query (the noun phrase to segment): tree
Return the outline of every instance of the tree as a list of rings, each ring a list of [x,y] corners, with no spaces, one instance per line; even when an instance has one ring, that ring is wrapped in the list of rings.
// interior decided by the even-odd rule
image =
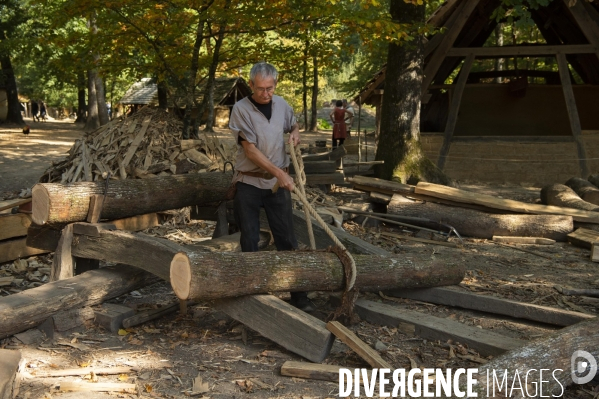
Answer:
[[[379,141],[375,158],[386,162],[382,165],[377,165],[375,172],[377,177],[389,180],[398,180],[404,183],[422,179],[447,184],[449,179],[423,154],[420,141],[420,120],[421,88],[423,72],[424,36],[414,29],[408,39],[401,42],[391,42],[389,45],[383,102]],[[425,20],[425,7],[421,0],[420,4],[407,2],[403,0],[390,0],[390,13],[393,21],[404,26],[423,27]]]
[[[24,124],[21,113],[20,104],[18,98],[18,90],[12,63],[11,58],[11,52],[15,43],[14,38],[10,37],[10,33],[18,31],[20,25],[26,21],[26,14],[24,9],[18,0],[0,0],[0,66],[2,70],[0,77],[0,83],[3,83],[7,93],[8,109],[7,121],[13,123],[20,125]]]

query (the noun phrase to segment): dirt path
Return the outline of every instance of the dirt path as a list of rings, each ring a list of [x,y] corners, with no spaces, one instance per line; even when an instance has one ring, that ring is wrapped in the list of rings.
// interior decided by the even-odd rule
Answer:
[[[54,120],[42,123],[26,119],[26,123],[30,126],[30,134],[25,136],[20,128],[7,128],[0,125],[0,198],[4,198],[13,193],[33,186],[51,163],[64,158],[67,151],[73,145],[74,141],[82,136],[83,132],[80,125],[75,125],[70,121],[66,122]]]

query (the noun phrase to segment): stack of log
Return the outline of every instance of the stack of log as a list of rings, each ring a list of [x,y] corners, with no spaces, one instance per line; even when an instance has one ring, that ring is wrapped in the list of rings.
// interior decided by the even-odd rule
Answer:
[[[568,206],[563,202],[557,203],[551,202],[546,205],[528,203],[500,198],[445,186],[422,182],[415,186],[360,176],[350,179],[354,188],[370,193],[370,201],[385,204],[388,217],[400,222],[432,229],[448,231],[448,226],[454,227],[459,234],[470,237],[490,239],[494,237],[543,238],[559,241],[566,241],[568,236],[574,229],[575,223],[599,225],[599,214],[593,207],[579,208]]]

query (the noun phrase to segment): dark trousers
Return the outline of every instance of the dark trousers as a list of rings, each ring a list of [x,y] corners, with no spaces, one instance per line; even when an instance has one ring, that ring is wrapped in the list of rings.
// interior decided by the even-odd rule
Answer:
[[[298,246],[293,227],[291,196],[289,190],[279,188],[275,194],[269,189],[262,189],[238,181],[236,185],[237,189],[234,201],[234,212],[236,222],[241,234],[240,241],[242,252],[254,252],[258,250],[260,223],[260,209],[264,208],[277,250],[282,251],[295,250]]]
[[[345,139],[334,139],[333,137],[332,143],[332,147],[335,148],[339,145],[343,145]],[[337,143],[338,141],[338,145]]]

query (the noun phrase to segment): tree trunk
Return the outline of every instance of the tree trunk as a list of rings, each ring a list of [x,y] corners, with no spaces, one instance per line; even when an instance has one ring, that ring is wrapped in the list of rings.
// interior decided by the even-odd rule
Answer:
[[[111,181],[108,188],[101,215],[102,219],[116,219],[148,213],[161,211],[223,200],[232,179],[232,173],[205,173],[170,176],[163,176],[150,179],[131,179]],[[35,185],[33,189],[33,211],[32,216],[34,223],[39,225],[48,224],[70,223],[86,220],[89,208],[90,196],[96,194],[102,195],[104,191],[104,182],[79,182],[66,185],[51,183],[40,183]]]
[[[167,88],[166,82],[163,80],[159,80],[157,85],[158,95],[158,101],[159,105],[157,106],[161,109],[165,109],[165,111],[168,107]]]
[[[8,105],[8,112],[6,121],[10,123],[14,123],[18,125],[23,125],[25,124],[22,117],[20,104],[18,98],[18,90],[10,56],[8,53],[4,53],[0,58],[0,65],[2,72],[5,87],[7,95]],[[0,28],[0,43],[2,43],[6,38],[4,31]]]
[[[440,228],[438,221],[452,226],[462,235],[473,237],[491,239],[494,235],[503,236],[526,236],[550,238],[559,241],[566,241],[566,236],[573,231],[573,221],[571,216],[543,215],[521,215],[517,214],[509,215],[492,214],[470,209],[446,206],[429,202],[418,202],[410,200],[400,195],[394,195],[387,209],[388,213],[429,219],[434,223],[409,222],[417,225],[436,229]]]
[[[500,47],[503,46],[503,25],[502,23],[498,23],[495,29],[496,39],[496,46]],[[498,71],[502,71],[503,69],[504,63],[504,59],[498,57],[495,61],[495,70]],[[496,83],[502,83],[502,78],[503,77],[499,76],[495,79]]]
[[[62,310],[67,310],[79,307],[95,305],[148,285],[159,280],[155,276],[136,268],[124,265],[117,265],[87,272],[83,274],[69,279],[49,283],[23,292],[0,298],[0,339],[4,338],[39,325],[48,318]],[[67,285],[69,289],[64,289]]]
[[[595,212],[599,210],[599,206],[585,201],[578,196],[575,191],[566,185],[558,184],[554,184],[543,187],[540,194],[542,204],[578,209]]]
[[[599,189],[594,184],[587,180],[578,177],[574,177],[566,181],[565,185],[571,188],[578,195],[585,201],[590,203],[594,205],[599,205]],[[589,177],[590,180],[593,176]]]
[[[107,107],[106,98],[103,80],[96,71],[96,77],[95,82],[97,101],[98,113],[100,124],[101,126],[107,124],[109,121],[108,111]]]
[[[591,320],[578,323],[560,330],[547,337],[536,340],[528,345],[508,352],[479,367],[478,376],[478,383],[473,390],[478,393],[478,397],[505,397],[516,398],[541,397],[537,389],[542,384],[542,397],[562,397],[565,387],[573,383],[574,366],[586,361],[586,370],[582,368],[583,373],[577,375],[582,377],[595,374],[589,369],[592,363],[588,360],[576,355],[577,351],[583,350],[593,357],[595,362],[599,355],[599,317]],[[507,369],[507,381],[500,392],[497,382],[493,391],[493,372],[496,376],[496,380],[501,382]],[[544,375],[540,378],[540,365],[544,371]],[[515,387],[513,391],[507,392],[508,388]],[[528,383],[528,387],[525,382],[525,376]],[[487,372],[489,377],[487,382]]]
[[[86,103],[86,79],[84,70],[77,73],[78,87],[78,104],[75,123],[85,123],[86,121],[87,104]]]
[[[317,125],[318,121],[317,116],[317,106],[319,86],[318,81],[318,60],[315,55],[313,58],[313,85],[312,89],[311,110],[310,131],[317,131]]]
[[[206,253],[189,249],[175,255],[171,263],[170,276],[171,284],[176,295],[181,299],[213,299],[283,291],[329,291],[342,290],[345,285],[345,276],[341,262],[336,254],[329,252],[291,251],[243,253]],[[459,257],[447,258],[431,258],[430,254],[415,254],[407,256],[354,255],[357,271],[355,287],[363,291],[377,291],[386,289],[428,287],[458,284],[464,278],[465,266]]]
[[[304,131],[308,131],[308,114],[307,91],[308,91],[307,82],[308,67],[307,63],[308,55],[309,41],[306,41],[305,44],[303,56],[303,64],[302,87],[303,112],[304,118]]]
[[[207,132],[214,132],[215,107],[214,100],[214,93],[215,77],[220,55],[220,50],[224,37],[226,27],[224,23],[219,26],[219,30],[216,38],[212,56],[212,62],[209,68],[209,74],[206,89],[205,100],[207,98],[208,114],[204,131]],[[228,9],[230,4],[230,0],[227,0],[224,9]]]
[[[413,41],[400,44],[390,43],[388,53],[384,95],[382,103],[382,113],[379,142],[377,148],[376,159],[386,161],[383,165],[375,165],[375,173],[378,178],[389,180],[398,180],[403,183],[416,181],[422,179],[443,184],[448,184],[449,180],[431,161],[424,156],[420,141],[420,115],[423,69],[424,44],[422,35],[417,35]],[[404,24],[425,23],[425,6],[399,0],[391,0],[390,8],[391,16],[396,23]]]
[[[119,231],[100,230],[98,236],[91,236],[75,233],[70,255],[83,258],[94,259],[125,264],[137,267],[153,274],[169,282],[169,264],[175,254],[186,249],[185,248],[169,240],[151,237],[145,235]]]
[[[203,33],[205,22],[202,15],[199,18],[196,32],[196,36],[192,56],[190,69],[188,72],[188,77],[186,87],[186,105],[183,123],[183,128],[182,139],[190,139],[190,134],[189,129],[192,124],[192,111],[194,106],[196,81],[198,66],[199,53],[203,40]],[[196,117],[201,118],[201,114]]]
[[[100,122],[98,113],[98,109],[96,89],[96,70],[88,70],[88,107],[86,124],[84,130],[88,132],[94,131],[100,127]]]

